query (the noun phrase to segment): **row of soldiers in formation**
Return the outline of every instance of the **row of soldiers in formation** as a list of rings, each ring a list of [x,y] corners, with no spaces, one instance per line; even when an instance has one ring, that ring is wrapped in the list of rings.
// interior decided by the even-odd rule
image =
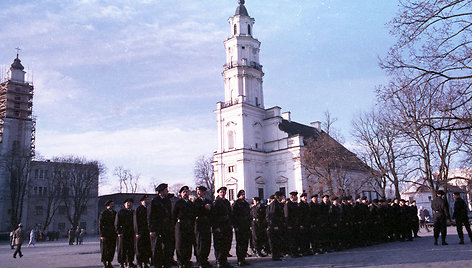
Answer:
[[[100,214],[99,223],[102,259],[104,267],[110,267],[116,250],[121,267],[134,267],[135,254],[139,267],[170,267],[177,264],[181,267],[191,267],[192,247],[199,267],[212,267],[208,261],[213,233],[213,244],[217,267],[231,267],[227,260],[235,231],[237,266],[250,265],[246,260],[249,244],[257,255],[263,257],[270,253],[274,261],[280,260],[285,254],[294,257],[316,254],[353,247],[394,240],[410,240],[417,235],[419,225],[415,201],[410,205],[404,200],[387,201],[383,199],[369,203],[366,197],[359,198],[354,202],[351,197],[337,198],[324,195],[319,202],[317,194],[312,196],[309,203],[306,193],[302,193],[298,201],[298,192],[291,192],[288,199],[279,191],[270,197],[267,205],[262,203],[260,198],[254,196],[252,205],[247,202],[244,190],[238,191],[237,198],[232,205],[225,197],[227,189],[223,187],[218,189],[216,199],[212,201],[206,198],[206,188],[202,186],[196,187],[197,198],[191,202],[189,195],[189,187],[185,186],[180,189],[178,201],[173,202],[168,190],[167,184],[160,184],[156,189],[158,194],[150,203],[144,195],[138,207],[133,211],[133,199],[124,200],[124,208],[117,212],[113,210],[114,205],[112,199],[106,202],[106,210]],[[173,259],[175,250],[178,263]]]

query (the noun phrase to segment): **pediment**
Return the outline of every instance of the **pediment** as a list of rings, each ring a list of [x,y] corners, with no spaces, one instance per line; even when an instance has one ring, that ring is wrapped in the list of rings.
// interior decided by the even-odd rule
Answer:
[[[286,183],[288,182],[288,178],[284,177],[285,176],[280,176],[276,181],[276,183],[280,184],[282,183]]]
[[[257,177],[255,180],[256,184],[265,184],[265,179],[261,176]]]
[[[255,123],[254,121],[253,127],[262,127],[262,124],[260,122],[256,121]]]
[[[226,125],[227,127],[232,126],[234,126],[238,124],[233,121],[229,121]]]
[[[232,177],[229,178],[225,180],[225,185],[228,185],[237,184],[238,180],[236,178]]]

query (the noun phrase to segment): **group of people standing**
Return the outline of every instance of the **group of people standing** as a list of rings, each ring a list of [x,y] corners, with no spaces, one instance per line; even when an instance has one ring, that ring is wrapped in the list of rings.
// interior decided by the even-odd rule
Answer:
[[[115,213],[113,201],[109,200],[106,204],[106,210],[101,213],[99,221],[102,261],[105,267],[110,267],[116,248],[121,267],[135,267],[135,256],[139,267],[170,267],[176,265],[180,267],[191,267],[192,248],[199,267],[212,267],[208,261],[212,238],[217,267],[231,267],[228,261],[234,232],[236,243],[237,266],[250,265],[246,260],[249,246],[256,256],[264,257],[270,254],[274,261],[280,260],[285,256],[298,257],[391,241],[411,241],[418,236],[420,220],[415,200],[411,202],[401,199],[387,200],[383,199],[370,201],[365,197],[358,196],[355,201],[349,196],[340,198],[324,195],[320,198],[315,194],[308,199],[307,193],[299,194],[295,191],[290,193],[288,199],[280,190],[271,196],[265,205],[259,197],[254,197],[251,204],[247,202],[244,190],[240,190],[235,201],[231,204],[226,197],[226,187],[218,188],[216,198],[212,201],[206,197],[206,188],[202,186],[196,188],[196,199],[190,200],[189,187],[183,186],[176,201],[169,195],[167,184],[161,184],[156,188],[157,196],[150,201],[146,195],[141,198],[139,207],[133,210],[133,199],[126,199],[121,210]],[[439,211],[445,209],[434,207],[440,201],[433,201],[432,206],[435,213],[435,235],[437,241],[436,229],[443,229],[441,224],[436,224],[436,219],[440,218]],[[466,227],[471,236],[470,229],[463,220],[462,212],[457,212],[456,220]],[[175,251],[177,262],[173,259]]]
[[[78,225],[75,229],[74,226],[71,226],[67,231],[67,233],[69,245],[74,245],[74,241],[76,245],[81,245],[85,236],[86,231],[84,228],[80,228]]]

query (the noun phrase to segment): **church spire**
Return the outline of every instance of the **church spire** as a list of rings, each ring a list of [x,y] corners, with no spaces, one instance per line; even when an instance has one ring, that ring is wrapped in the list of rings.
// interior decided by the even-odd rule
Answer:
[[[239,5],[236,10],[235,15],[236,17],[236,15],[245,16],[249,16],[247,10],[245,6],[244,7],[245,2],[244,0],[240,0],[238,1]]]
[[[10,69],[8,72],[8,79],[14,81],[22,83],[26,82],[25,81],[25,74],[24,67],[21,63],[21,61],[19,58],[19,52],[20,48],[17,47],[16,49],[17,51],[17,55],[12,64],[11,65]]]

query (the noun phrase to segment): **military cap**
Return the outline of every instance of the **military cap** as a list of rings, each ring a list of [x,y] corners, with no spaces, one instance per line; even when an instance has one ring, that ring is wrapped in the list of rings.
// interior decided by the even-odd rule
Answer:
[[[273,200],[274,198],[275,200],[275,195],[270,195],[269,199]]]
[[[169,186],[165,183],[162,183],[158,185],[155,190],[159,193],[160,192],[161,192],[167,188]]]
[[[148,197],[148,195],[146,194],[141,197],[140,201],[145,201]]]
[[[300,197],[307,197],[307,193],[305,192],[301,194]]]
[[[195,189],[202,191],[207,191],[207,188],[204,186],[199,186]]]
[[[437,195],[445,195],[445,192],[443,190],[439,190],[437,193]]]
[[[243,190],[239,190],[237,194],[238,199],[242,194],[245,194],[245,191]]]
[[[280,196],[278,197],[285,195],[280,191],[276,191],[274,194],[274,196]]]
[[[110,199],[105,202],[105,206],[108,206],[115,201],[111,200],[113,199]]]
[[[189,188],[188,186],[182,186],[179,191],[179,194],[186,190],[187,190],[188,192]]]
[[[261,198],[260,198],[256,196],[257,197],[253,197],[253,200],[260,202],[261,200]]]
[[[401,202],[405,203],[407,201],[403,199],[400,199],[400,203]]]
[[[310,198],[314,198],[314,197],[318,198],[318,194],[314,194],[310,196],[312,197]]]
[[[324,197],[329,198],[329,195],[326,194],[322,196],[322,198],[326,198]]]
[[[362,200],[367,200],[368,199],[365,195],[364,197],[363,195]]]
[[[297,191],[293,191],[289,193],[290,195],[297,196],[298,194],[298,192]]]
[[[347,201],[351,199],[347,196],[343,196],[342,199],[343,201]]]
[[[338,200],[338,198],[339,197],[335,196],[330,199],[333,201]]]
[[[386,199],[384,198],[382,198],[379,200],[381,203],[386,202]]]
[[[227,191],[227,187],[223,187],[225,186],[221,187],[216,191],[219,192],[222,190],[226,192]]]
[[[373,203],[378,203],[380,201],[377,199],[373,199]]]
[[[361,197],[362,196],[358,195],[357,194],[356,199],[361,199]]]
[[[123,203],[123,204],[127,202],[133,203],[135,201],[131,198],[128,198],[124,200]]]
[[[18,227],[22,227],[23,225],[24,224],[20,223],[19,222]]]

